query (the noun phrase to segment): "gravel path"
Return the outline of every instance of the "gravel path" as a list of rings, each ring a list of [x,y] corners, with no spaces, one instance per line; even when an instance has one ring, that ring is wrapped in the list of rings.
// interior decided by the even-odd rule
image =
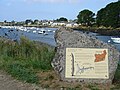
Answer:
[[[0,70],[0,90],[46,90],[44,89],[43,89],[35,85],[21,82],[13,78],[5,72]]]

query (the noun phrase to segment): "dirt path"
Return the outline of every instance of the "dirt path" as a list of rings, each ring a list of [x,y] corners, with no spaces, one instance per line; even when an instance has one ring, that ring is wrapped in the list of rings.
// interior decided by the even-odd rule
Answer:
[[[43,90],[43,89],[35,85],[31,84],[27,84],[14,79],[15,78],[13,78],[5,72],[0,70],[0,90]],[[44,90],[45,90],[45,89],[44,88]]]

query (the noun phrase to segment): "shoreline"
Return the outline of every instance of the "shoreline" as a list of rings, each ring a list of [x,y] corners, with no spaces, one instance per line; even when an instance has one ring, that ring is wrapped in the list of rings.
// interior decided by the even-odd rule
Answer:
[[[108,36],[119,36],[120,34],[120,28],[111,28],[107,27],[109,28],[103,27],[99,28],[101,27],[67,27],[65,28],[70,28],[70,29],[83,31],[88,32],[99,33],[97,34]],[[58,28],[62,26],[53,26],[55,27],[51,26],[45,26],[41,25],[43,26],[39,25],[21,25],[24,27],[30,27],[43,28]],[[65,26],[64,25],[64,27],[65,27]]]
[[[91,32],[101,34],[99,35],[110,36],[119,36],[120,34],[120,29],[116,29],[102,28],[71,28],[74,30],[79,30],[87,32]]]

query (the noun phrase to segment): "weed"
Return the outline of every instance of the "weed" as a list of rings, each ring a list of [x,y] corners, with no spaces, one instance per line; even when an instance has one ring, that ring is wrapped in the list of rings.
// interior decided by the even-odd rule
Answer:
[[[95,85],[91,84],[89,84],[88,87],[90,90],[99,90]]]
[[[17,78],[17,79],[25,81],[31,83],[38,83],[38,78],[35,71],[41,70],[44,71],[51,70],[52,68],[51,64],[51,60],[52,60],[54,55],[54,51],[53,48],[51,48],[45,45],[42,45],[38,43],[36,43],[25,38],[26,37],[21,37],[21,39],[19,43],[18,42],[14,42],[4,38],[1,39],[0,37],[0,65],[1,69],[3,69],[5,70],[12,75],[12,76]]]
[[[18,63],[13,63],[15,64],[8,65],[7,72],[8,70],[8,74],[9,73],[14,77],[15,77],[20,80],[23,80],[29,83],[38,83],[38,78],[35,73],[31,70],[27,68],[26,68],[22,65],[21,65]]]
[[[115,74],[115,75],[114,79],[117,80],[119,80],[120,82],[120,65],[119,63]]]
[[[116,71],[115,76],[113,81],[114,87],[111,88],[111,90],[119,90],[120,88],[120,65],[119,63]]]

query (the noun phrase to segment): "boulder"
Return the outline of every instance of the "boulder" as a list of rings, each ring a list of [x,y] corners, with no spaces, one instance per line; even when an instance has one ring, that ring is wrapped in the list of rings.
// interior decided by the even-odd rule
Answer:
[[[55,36],[56,46],[56,53],[54,58],[51,64],[52,64],[53,67],[56,72],[60,75],[60,79],[64,81],[71,82],[89,83],[103,84],[103,83],[107,84],[111,84],[113,79],[114,79],[114,75],[117,68],[118,63],[119,59],[119,55],[120,55],[119,51],[112,45],[99,40],[94,37],[93,37],[88,34],[82,33],[84,32],[77,31],[70,29],[62,27],[60,27],[55,33],[55,34],[54,38]],[[108,50],[108,75],[109,75],[107,79],[101,78],[80,78],[82,77],[77,78],[73,77],[74,78],[66,78],[65,74],[66,70],[66,48],[88,48],[93,49],[95,48],[100,49],[104,48]]]

